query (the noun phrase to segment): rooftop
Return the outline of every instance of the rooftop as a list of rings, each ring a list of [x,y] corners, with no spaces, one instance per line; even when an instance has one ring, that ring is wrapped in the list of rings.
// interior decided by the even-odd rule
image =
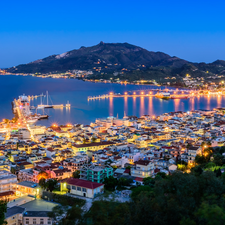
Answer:
[[[8,218],[14,215],[23,213],[25,210],[25,208],[18,206],[14,206],[12,207],[7,209],[7,212],[5,214],[5,218]]]
[[[68,184],[77,186],[86,188],[91,189],[95,189],[99,187],[104,185],[104,184],[93,182],[85,180],[74,178],[70,178],[66,179],[60,182],[64,182]]]
[[[29,181],[23,181],[17,184],[18,185],[27,187],[31,188],[35,188],[40,186],[37,184],[37,183]]]
[[[27,211],[24,213],[24,217],[49,217],[48,214],[48,212],[46,211]]]
[[[20,206],[23,207],[28,211],[52,211],[53,208],[58,205],[58,204],[50,202],[40,199],[36,199],[36,200],[31,201]]]

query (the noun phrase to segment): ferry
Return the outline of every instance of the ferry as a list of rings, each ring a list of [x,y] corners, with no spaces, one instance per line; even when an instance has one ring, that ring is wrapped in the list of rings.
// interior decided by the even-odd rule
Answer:
[[[159,92],[154,95],[156,96],[154,97],[163,99],[167,100],[171,98],[170,93],[168,92]]]

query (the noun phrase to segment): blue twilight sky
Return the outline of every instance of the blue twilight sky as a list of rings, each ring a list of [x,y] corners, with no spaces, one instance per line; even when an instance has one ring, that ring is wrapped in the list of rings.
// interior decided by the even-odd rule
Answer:
[[[196,62],[210,62],[220,59],[225,60],[225,18],[224,13],[225,1],[221,0],[208,1],[208,0],[142,0],[135,1],[131,0],[67,0],[61,1],[53,0],[0,0],[0,68],[15,66],[22,63],[27,63],[34,60],[52,55],[61,53],[84,46],[91,46],[97,44],[101,41],[108,42],[126,42],[137,45],[152,51],[159,51],[191,61]]]

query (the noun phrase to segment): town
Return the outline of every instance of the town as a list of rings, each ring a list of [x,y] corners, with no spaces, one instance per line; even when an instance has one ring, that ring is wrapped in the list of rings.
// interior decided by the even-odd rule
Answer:
[[[214,90],[224,88],[224,75],[218,74],[209,73],[208,71],[205,72],[205,76],[194,76],[190,74],[186,74],[185,76],[174,77],[176,76],[168,77],[165,76],[162,80],[148,79],[129,80],[123,77],[124,74],[123,69],[122,72],[118,72],[114,71],[113,73],[109,73],[105,78],[101,77],[105,73],[99,74],[95,74],[95,68],[92,70],[72,70],[61,73],[44,73],[46,74],[38,73],[10,73],[4,70],[0,70],[0,75],[14,75],[29,76],[33,76],[43,78],[53,78],[57,79],[61,78],[68,79],[80,79],[87,82],[102,83],[115,83],[125,85],[129,84],[136,85],[147,85],[164,86],[168,86],[181,87],[190,89],[195,90]],[[144,67],[144,65],[141,66]]]
[[[58,195],[90,201],[94,201],[103,195],[108,188],[117,196],[117,200],[123,202],[129,201],[132,191],[132,187],[140,186],[147,180],[155,177],[159,174],[171,175],[177,170],[189,173],[196,164],[196,158],[209,154],[208,149],[224,146],[225,138],[225,108],[218,108],[211,110],[198,110],[187,112],[175,112],[165,113],[159,116],[144,115],[140,117],[124,115],[122,119],[111,117],[104,119],[98,119],[89,125],[77,124],[68,124],[64,125],[54,124],[48,127],[31,124],[27,124],[19,119],[5,119],[0,124],[0,199],[9,201],[6,216],[7,224],[17,224],[19,220],[26,224],[34,224],[33,220],[39,224],[52,224],[57,222],[47,214],[58,204],[50,202],[47,194],[52,192]],[[117,188],[110,185],[110,180],[115,180],[119,182]],[[213,161],[213,156],[209,159]]]

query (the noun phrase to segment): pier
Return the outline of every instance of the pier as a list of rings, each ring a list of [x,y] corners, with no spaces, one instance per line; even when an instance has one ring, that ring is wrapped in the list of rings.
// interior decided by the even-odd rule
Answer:
[[[111,93],[97,96],[88,96],[88,101],[91,100],[104,99],[118,97],[156,97],[156,94],[153,93],[157,92],[167,92],[172,94],[175,95],[177,94],[178,96],[177,92],[179,92],[181,93],[180,96],[185,95],[190,97],[193,96],[193,93],[196,93],[190,90],[183,90],[165,89],[150,89],[146,90],[140,90],[130,91],[124,92],[124,94],[109,92]]]
[[[40,95],[34,95],[30,96],[30,95],[27,96],[29,100],[33,100],[39,98],[37,97],[42,97],[46,96],[42,94]]]
[[[123,94],[110,92],[111,93],[97,96],[88,96],[87,100],[93,100],[110,98],[121,97],[133,97],[131,98],[138,97],[157,97],[158,99],[159,95],[158,94],[159,92],[170,93],[170,95],[169,99],[184,99],[196,96],[198,97],[201,96],[205,96],[216,95],[220,96],[221,95],[225,95],[225,92],[219,91],[199,90],[185,90],[179,89],[181,90],[175,89],[150,89],[146,90],[137,90],[124,92]]]

